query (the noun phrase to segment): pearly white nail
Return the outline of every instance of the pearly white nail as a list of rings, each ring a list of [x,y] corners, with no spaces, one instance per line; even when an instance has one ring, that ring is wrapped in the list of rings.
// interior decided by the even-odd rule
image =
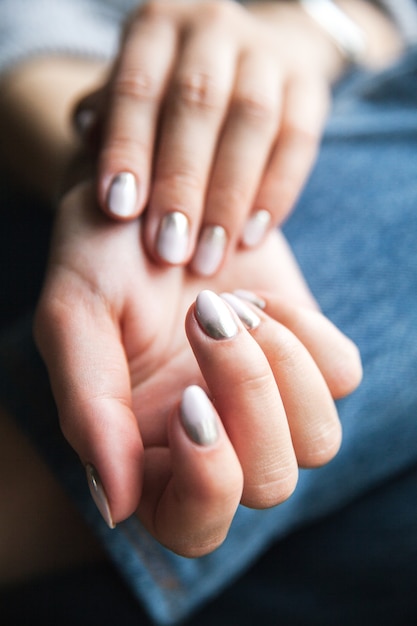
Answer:
[[[215,339],[225,339],[234,337],[238,331],[238,327],[229,308],[223,300],[213,292],[208,290],[204,290],[197,295],[196,304],[196,315],[199,322],[205,332],[211,337]]]
[[[266,306],[266,301],[261,298],[252,292],[247,290],[239,289],[233,292],[236,296],[253,304],[259,308],[263,310]]]
[[[107,497],[97,471],[92,464],[86,464],[86,471],[87,479],[91,495],[95,503],[103,518],[111,530],[114,529],[115,525],[113,521]]]
[[[135,213],[137,200],[137,187],[135,178],[133,174],[129,172],[124,172],[116,175],[111,184],[108,194],[107,201],[107,205],[109,212],[118,217],[130,217]]]
[[[175,265],[183,263],[187,259],[188,251],[189,223],[186,215],[180,212],[172,212],[165,215],[161,222],[157,242],[157,251],[160,257],[168,263]]]
[[[192,263],[192,267],[195,272],[203,276],[212,276],[218,269],[222,262],[227,241],[226,231],[222,226],[206,226],[203,230],[199,240],[195,254]]]
[[[261,321],[258,315],[238,297],[232,294],[226,292],[221,294],[221,297],[231,306],[243,323],[248,329],[254,329],[258,327]]]
[[[271,220],[271,214],[265,210],[258,210],[248,219],[244,228],[242,239],[243,244],[248,247],[253,247],[259,244],[264,237],[269,227]]]
[[[186,432],[192,441],[203,446],[208,446],[213,444],[217,441],[219,433],[218,426],[218,419],[213,407],[209,399],[203,390],[198,385],[193,385],[188,387],[184,390],[180,407],[181,420]]]

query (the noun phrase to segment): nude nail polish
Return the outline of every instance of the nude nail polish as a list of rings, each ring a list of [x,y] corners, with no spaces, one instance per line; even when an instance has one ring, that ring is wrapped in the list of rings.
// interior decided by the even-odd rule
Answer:
[[[130,217],[135,213],[137,200],[137,186],[135,178],[133,174],[129,172],[124,172],[116,175],[110,186],[107,199],[107,205],[109,212],[118,217]]]
[[[253,247],[259,244],[264,237],[269,227],[271,220],[271,214],[265,210],[258,210],[249,217],[244,228],[242,239],[243,244],[248,247]]]
[[[115,529],[115,524],[113,521],[110,508],[106,494],[97,471],[92,464],[87,464],[85,469],[86,469],[87,480],[91,495],[104,520],[110,529]]]
[[[193,442],[203,446],[213,445],[217,440],[219,434],[217,416],[209,399],[202,388],[196,385],[193,385],[186,388],[183,393],[180,408],[181,421],[188,436]]]
[[[201,276],[210,276],[214,274],[220,266],[223,259],[227,240],[225,228],[218,226],[206,226],[201,233],[200,237],[192,263],[192,269]]]
[[[257,328],[261,321],[258,315],[248,306],[239,298],[235,295],[226,292],[221,294],[221,297],[231,306],[245,326],[246,328],[251,330]]]
[[[157,241],[157,251],[162,260],[173,265],[181,264],[186,261],[188,253],[189,225],[187,217],[182,212],[174,211],[176,212],[167,213],[162,220],[160,226]]]
[[[238,327],[231,311],[225,302],[217,295],[213,292],[208,290],[204,290],[197,295],[196,304],[196,316],[203,330],[211,337],[219,340],[232,338],[238,333]]]

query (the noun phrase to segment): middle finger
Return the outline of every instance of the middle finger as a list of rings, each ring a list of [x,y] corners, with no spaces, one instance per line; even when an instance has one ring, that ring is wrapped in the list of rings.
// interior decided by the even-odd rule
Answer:
[[[203,210],[206,188],[219,131],[224,115],[234,75],[235,49],[229,37],[217,27],[205,27],[183,34],[183,43],[173,75],[163,115],[154,171],[154,182],[146,225],[145,238],[148,248],[158,260],[172,265],[183,264],[188,261],[192,253]],[[223,247],[223,232],[218,237],[218,246]]]

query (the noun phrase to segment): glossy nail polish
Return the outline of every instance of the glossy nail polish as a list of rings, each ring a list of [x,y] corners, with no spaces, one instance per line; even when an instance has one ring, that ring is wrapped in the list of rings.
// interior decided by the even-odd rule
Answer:
[[[135,178],[133,174],[129,172],[124,172],[116,175],[110,186],[107,199],[107,205],[109,212],[118,217],[130,217],[135,213],[137,200],[137,187]]]
[[[261,298],[252,292],[247,290],[239,289],[233,292],[235,296],[236,296],[253,304],[262,310],[266,308],[266,301]]]
[[[227,240],[226,232],[224,228],[220,226],[206,226],[202,232],[197,247],[192,263],[192,269],[201,276],[210,276],[216,273],[223,259]]]
[[[222,293],[221,296],[233,309],[236,313],[246,328],[251,330],[257,328],[261,321],[258,315],[237,296],[230,293]]]
[[[203,446],[208,446],[214,444],[217,440],[219,434],[217,416],[209,399],[203,390],[199,386],[193,385],[184,390],[180,407],[181,420],[185,430],[191,440],[196,443]]]
[[[242,239],[243,244],[248,247],[253,247],[259,244],[264,237],[269,227],[271,220],[271,214],[265,210],[258,210],[248,219],[244,228]]]
[[[106,523],[110,529],[114,529],[115,525],[113,521],[107,497],[97,471],[92,464],[86,464],[86,471],[87,479],[91,495],[97,507]]]
[[[174,265],[182,263],[186,261],[188,253],[189,223],[186,215],[180,212],[172,212],[165,215],[161,222],[157,240],[157,251],[159,256],[166,262]]]
[[[238,327],[230,309],[224,301],[217,295],[213,292],[208,290],[203,290],[198,296],[196,300],[196,316],[200,325],[207,334],[214,339],[226,339],[234,337],[238,331]]]

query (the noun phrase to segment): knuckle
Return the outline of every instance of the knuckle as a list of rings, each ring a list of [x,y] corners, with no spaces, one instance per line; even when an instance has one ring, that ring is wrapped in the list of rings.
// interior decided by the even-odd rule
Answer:
[[[175,101],[181,106],[185,106],[186,108],[204,112],[216,111],[220,109],[223,99],[221,91],[212,76],[202,71],[197,71],[179,76],[174,86],[173,92]]]
[[[138,8],[138,14],[142,17],[148,19],[153,19],[158,18],[164,13],[165,9],[165,2],[161,1],[152,0],[148,0],[148,1]]]
[[[276,104],[271,98],[260,93],[254,93],[238,92],[234,97],[232,104],[232,110],[234,115],[242,119],[245,123],[249,123],[261,127],[268,127],[276,123],[277,113],[277,108]]]
[[[300,467],[307,468],[316,468],[324,465],[334,458],[340,448],[341,442],[341,429],[339,421],[334,421],[325,428],[315,438],[309,441],[306,449],[298,455],[298,460]]]
[[[152,103],[158,100],[159,94],[159,90],[157,82],[150,72],[143,68],[138,67],[130,70],[124,69],[115,77],[111,87],[111,91],[113,98],[125,98],[133,100],[140,103]]]
[[[231,0],[225,0],[221,2],[206,2],[201,8],[201,15],[205,24],[211,27],[216,26],[221,26],[229,24],[231,19],[235,18],[240,8],[236,3]]]
[[[188,190],[192,192],[201,191],[204,187],[201,177],[198,173],[188,166],[184,165],[183,167],[177,166],[174,170],[168,169],[161,172],[157,177],[157,182],[158,186],[161,184],[166,188],[168,192],[174,195],[180,194],[184,192],[184,190]]]
[[[224,541],[226,537],[226,531],[222,529],[216,532],[206,532],[203,536],[198,532],[195,537],[191,532],[181,541],[169,542],[171,550],[181,556],[188,558],[197,558],[209,554],[219,547]]]
[[[292,464],[285,467],[273,468],[254,484],[249,483],[245,484],[242,500],[242,504],[251,508],[264,509],[278,505],[290,498],[296,487],[298,479],[298,471],[296,465]]]
[[[304,150],[306,148],[314,149],[317,147],[321,137],[321,131],[317,128],[304,126],[299,122],[290,122],[285,124],[281,130],[282,140],[291,142],[294,146],[299,147]]]
[[[103,147],[100,156],[100,164],[103,169],[112,168],[115,163],[118,168],[126,166],[129,171],[132,167],[132,164],[137,164],[142,163],[143,157],[149,153],[149,146],[142,138],[131,135],[127,136],[123,134],[119,134],[111,136]]]
[[[240,211],[249,204],[250,199],[247,187],[243,182],[229,181],[225,180],[217,183],[215,191],[216,198],[216,204],[220,207],[224,207],[224,213],[233,213],[237,210]]]

